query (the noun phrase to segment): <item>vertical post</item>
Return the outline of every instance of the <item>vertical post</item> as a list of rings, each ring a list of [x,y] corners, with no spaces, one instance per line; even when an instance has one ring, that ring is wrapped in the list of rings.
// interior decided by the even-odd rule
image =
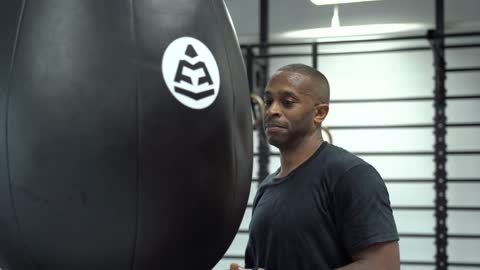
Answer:
[[[259,34],[260,48],[259,55],[263,56],[268,54],[269,28],[269,5],[268,0],[260,0],[260,17]],[[258,149],[259,157],[258,163],[259,162],[258,178],[261,182],[269,173],[269,160],[270,152],[264,129],[263,127],[259,129],[258,135],[259,143]],[[269,74],[269,58],[260,58],[264,60],[261,65],[261,76],[259,76],[260,96],[264,96],[264,88],[267,82]]]
[[[261,44],[265,44],[268,43],[269,39],[269,1],[267,0],[260,0],[260,16],[259,35],[259,40]]]
[[[317,69],[318,67],[318,43],[316,42],[315,41],[312,45],[312,64],[313,68]]]
[[[246,69],[248,80],[249,89],[250,93],[253,91],[253,78],[254,80],[253,73],[253,53],[251,45],[245,48],[247,49],[246,50],[245,61]]]
[[[444,39],[444,0],[436,0],[436,28],[435,32],[429,32],[429,38],[433,48],[435,72],[434,107],[434,129],[435,141],[434,150],[435,172],[435,216],[436,220],[435,233],[436,253],[435,258],[436,270],[446,270],[448,266],[447,243],[448,245],[447,222],[447,205],[446,192],[447,188],[446,155],[447,146],[445,141],[446,135],[446,117],[445,113],[446,105],[446,90],[445,86],[446,74],[445,76],[446,69]]]

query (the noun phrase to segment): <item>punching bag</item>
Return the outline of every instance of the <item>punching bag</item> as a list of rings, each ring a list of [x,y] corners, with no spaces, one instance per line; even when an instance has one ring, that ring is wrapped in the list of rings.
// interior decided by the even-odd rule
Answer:
[[[222,0],[39,0],[25,1],[3,0],[0,4],[0,264],[1,270],[149,269],[211,269],[221,258],[237,232],[247,204],[252,168],[252,137],[249,92],[241,54],[226,7]]]

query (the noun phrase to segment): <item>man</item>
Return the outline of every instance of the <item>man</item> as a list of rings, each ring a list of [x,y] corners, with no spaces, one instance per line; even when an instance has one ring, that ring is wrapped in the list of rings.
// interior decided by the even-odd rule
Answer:
[[[399,269],[399,257],[398,236],[390,204],[388,193],[382,178],[373,167],[361,159],[341,148],[323,141],[321,130],[321,126],[329,111],[329,84],[324,75],[309,66],[298,64],[283,66],[275,72],[267,85],[264,98],[267,111],[264,121],[264,126],[269,143],[280,150],[281,167],[262,182],[255,197],[248,244],[245,256],[245,268],[250,269],[282,270],[363,269]],[[230,270],[242,269],[237,264],[232,264]],[[351,117],[359,117],[359,112]]]

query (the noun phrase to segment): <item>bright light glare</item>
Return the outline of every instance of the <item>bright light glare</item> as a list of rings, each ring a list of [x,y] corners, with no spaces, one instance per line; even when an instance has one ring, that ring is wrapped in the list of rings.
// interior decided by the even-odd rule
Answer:
[[[426,29],[426,25],[418,23],[407,23],[403,24],[375,24],[369,25],[347,26],[308,29],[295,31],[291,31],[280,34],[281,38],[288,38],[309,39],[313,38],[336,37],[356,36],[367,35],[372,35],[394,33],[409,31],[422,30]]]
[[[376,1],[380,1],[378,0],[312,0],[310,1],[316,5],[328,5],[339,4],[348,3],[361,2]]]

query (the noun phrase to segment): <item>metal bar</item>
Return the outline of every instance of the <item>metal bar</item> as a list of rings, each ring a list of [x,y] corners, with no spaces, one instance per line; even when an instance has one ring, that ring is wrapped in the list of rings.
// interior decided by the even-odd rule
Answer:
[[[480,95],[460,95],[456,96],[446,96],[446,99],[449,100],[466,99],[476,99],[480,98]]]
[[[435,210],[435,207],[433,206],[392,206],[390,207],[394,210],[409,210],[416,211],[433,210],[431,211]]]
[[[253,85],[253,62],[253,58],[254,56],[253,51],[251,47],[247,47],[246,50],[246,57],[245,55],[246,61],[246,69],[248,80],[249,88],[250,92],[252,92],[254,88]]]
[[[435,237],[435,234],[433,233],[399,233],[399,237],[402,238],[402,237],[407,238],[431,238]],[[450,234],[449,233],[448,238],[455,239],[480,239],[480,235],[466,234]]]
[[[422,101],[430,101],[434,100],[434,97],[422,96],[424,97],[409,97],[389,98],[367,99],[345,99],[331,100],[330,102],[331,104],[348,103],[366,103],[389,102],[399,102]],[[455,96],[446,96],[447,101],[448,100],[467,99],[476,99],[480,98],[480,95],[457,95]]]
[[[448,179],[449,183],[479,183],[480,183],[480,179],[474,179],[458,178],[450,178]]]
[[[389,129],[410,128],[432,128],[434,124],[398,124],[394,125],[331,125],[327,127],[331,130],[338,129],[336,130],[355,129]],[[480,127],[480,122],[479,125]]]
[[[447,151],[446,154],[449,155],[473,155],[480,154],[480,151]]]
[[[480,211],[480,207],[468,207],[452,206],[447,206],[448,210],[459,211]]]
[[[463,234],[450,234],[449,233],[448,238],[461,239],[480,239],[480,235]]]
[[[414,184],[425,183],[433,183],[434,181],[434,179],[384,179],[384,182],[387,183],[397,184],[404,183]]]
[[[387,129],[408,128],[432,128],[434,124],[398,124],[396,125],[330,125],[327,127],[331,130],[338,129],[336,130],[355,129]],[[480,127],[480,122],[479,125]]]
[[[397,210],[412,210],[416,211],[421,210],[436,210],[440,207],[430,206],[392,206],[392,209]],[[450,207],[449,205],[448,210],[455,211],[480,211],[480,207],[466,207],[456,206]]]
[[[258,55],[257,58],[261,58],[265,59],[277,57],[311,57],[311,53],[283,53],[281,54],[266,54]]]
[[[414,155],[423,156],[429,156],[433,155],[433,151],[412,151],[408,152],[351,152],[354,154],[358,156],[410,156]],[[270,156],[280,156],[280,153],[274,152],[276,153],[270,153]],[[258,152],[253,154],[255,156],[259,156]],[[480,151],[477,152],[480,153]]]
[[[229,259],[240,260],[244,260],[244,255],[229,255],[227,254],[223,256],[223,259]]]
[[[480,263],[471,263],[455,262],[449,262],[448,265],[451,266],[469,267],[480,267]]]
[[[400,261],[400,264],[403,265],[417,265],[432,266],[436,264],[434,262],[422,261]]]
[[[433,100],[433,96],[429,97],[408,97],[392,98],[388,98],[368,99],[346,99],[330,100],[331,105],[332,104],[345,103],[366,103],[387,102],[394,102],[415,101],[429,101]]]
[[[260,11],[259,18],[260,16],[259,23],[259,38],[260,44],[267,44],[269,41],[269,0],[260,0],[260,4],[259,13]]]
[[[392,206],[392,209],[397,210],[438,210],[439,207],[431,206]],[[453,206],[447,206],[448,210],[457,211],[480,211],[480,207],[471,207]]]
[[[461,44],[449,45],[445,45],[444,48],[446,49],[450,49],[467,48],[475,48],[480,47],[480,43],[471,43],[469,44]]]
[[[415,152],[417,153],[409,152],[410,153],[404,152],[353,152],[353,154],[358,155],[368,156],[371,155],[413,155],[431,155],[434,153],[432,152],[424,152],[426,153],[420,152]],[[276,157],[280,156],[280,153],[276,152],[272,152],[271,154],[270,152],[270,156],[274,156]],[[258,156],[261,154],[257,153],[254,153],[254,156]]]
[[[480,67],[470,67],[466,68],[456,68],[446,69],[447,72],[461,72],[476,71],[480,71]]]
[[[435,270],[448,270],[448,258],[447,253],[448,239],[447,216],[447,205],[446,192],[447,188],[446,155],[447,150],[446,139],[446,90],[445,86],[446,74],[445,49],[444,30],[444,0],[436,0],[435,9],[435,13],[436,27],[435,31],[429,31],[428,37],[433,51],[435,74],[434,102],[433,105],[435,112],[434,117],[434,128],[435,142],[434,147],[435,155],[434,159],[435,163],[434,176],[435,174],[435,182],[434,186],[435,190],[435,217],[436,221],[435,230],[435,243],[436,247],[435,260]]]
[[[454,37],[463,37],[476,36],[480,36],[480,32],[465,32],[463,33],[444,33],[440,36],[447,38]]]
[[[384,179],[384,182],[389,183],[409,183],[413,184],[418,183],[433,183],[435,179]],[[449,178],[448,182],[452,184],[465,183],[480,183],[480,178],[476,179],[458,178]],[[259,182],[258,178],[254,178],[253,177],[252,182]]]
[[[384,53],[400,52],[419,51],[426,51],[430,49],[429,47],[425,46],[420,46],[416,47],[403,47],[391,49],[380,49],[376,50],[358,51],[352,51],[332,52],[319,52],[318,55],[321,56],[345,55],[360,54]]]
[[[386,129],[407,128],[432,128],[435,126],[432,124],[399,124],[395,125],[342,125],[334,126],[336,125],[329,126],[327,127],[331,130],[336,129]],[[480,127],[480,122],[478,123],[454,123],[446,124],[446,127]]]
[[[480,123],[448,123],[447,122],[446,127],[476,127],[480,126]]]
[[[318,47],[317,43],[313,42],[315,43],[312,43],[312,64],[313,68],[317,69],[318,67]]]
[[[340,55],[363,54],[380,53],[401,52],[410,51],[429,50],[429,47],[411,47],[392,49],[375,50],[361,51],[355,51],[333,52],[317,52],[317,56],[325,56]],[[313,53],[274,53],[270,54],[263,54],[256,57],[258,58],[269,58],[292,57],[311,57]]]
[[[417,156],[434,155],[435,152],[431,151],[374,151],[370,152],[353,152],[353,154],[360,156]],[[450,155],[480,155],[480,150],[476,150],[478,151],[449,151],[445,154]],[[272,152],[269,156],[280,156],[280,153],[276,152]],[[257,153],[254,153],[254,156],[258,156],[261,154]]]
[[[399,237],[402,238],[430,238],[435,236],[435,234],[431,233],[399,233]]]
[[[389,183],[409,183],[413,184],[418,183],[433,183],[435,179],[384,179],[384,182]],[[467,183],[480,183],[480,179],[467,179],[453,178],[449,178],[448,180],[450,184]]]
[[[268,44],[269,40],[269,0],[260,0],[260,21],[259,30],[260,34],[259,38],[261,46],[258,53],[262,56],[268,54],[268,46],[262,46]],[[265,133],[263,128],[259,128],[258,137],[259,143],[258,150],[261,154],[258,160],[259,169],[258,172],[258,179],[264,179],[269,173],[269,152],[270,152],[266,138]],[[261,74],[260,74],[258,83],[260,91],[260,96],[264,96],[264,87],[267,82],[267,77],[269,73],[269,60],[265,58],[261,65],[260,70]]]
[[[378,155],[393,156],[404,156],[417,155],[415,156],[422,155],[433,155],[436,153],[432,151],[407,151],[397,152],[391,151],[393,152],[354,152],[354,154],[361,156],[374,156]],[[446,154],[449,155],[480,155],[480,151],[447,151]]]
[[[431,206],[392,206],[390,207],[394,210],[410,210],[415,211],[432,210],[432,211],[437,209],[439,207]],[[480,211],[480,207],[463,207],[457,206],[455,207],[448,207],[448,210],[457,211]],[[248,203],[247,206],[248,208],[252,208],[254,204]]]

